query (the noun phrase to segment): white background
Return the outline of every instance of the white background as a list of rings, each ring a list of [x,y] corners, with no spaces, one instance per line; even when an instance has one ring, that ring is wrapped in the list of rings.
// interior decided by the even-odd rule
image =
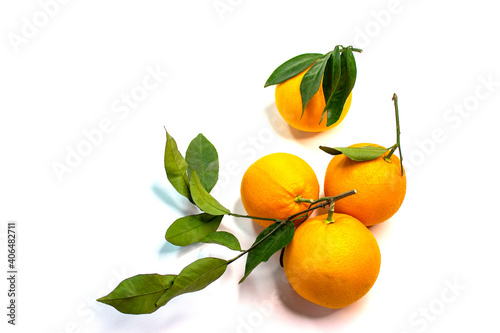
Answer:
[[[13,332],[305,332],[387,332],[392,333],[498,331],[498,265],[499,241],[497,144],[500,103],[500,57],[498,12],[492,1],[302,1],[207,0],[203,1],[69,1],[24,1],[1,1],[0,84],[0,183],[1,235],[0,266],[7,272],[6,223],[18,222],[18,326],[7,325],[7,286],[5,277],[0,285],[1,325]],[[222,278],[201,292],[181,296],[151,315],[129,316],[94,300],[110,292],[122,280],[138,273],[176,273],[193,260],[210,255],[231,259],[236,253],[215,245],[180,248],[167,244],[163,235],[173,220],[196,211],[169,184],[163,168],[165,125],[184,153],[191,139],[201,132],[219,149],[221,177],[215,198],[236,213],[244,213],[239,197],[239,186],[244,170],[260,156],[280,151],[293,153],[307,160],[316,172],[321,185],[330,156],[320,151],[318,145],[341,146],[368,141],[388,146],[395,142],[394,110],[391,98],[394,91],[399,95],[403,153],[408,174],[408,191],[402,208],[389,222],[371,228],[382,250],[382,268],[377,282],[367,296],[353,305],[340,310],[323,309],[300,298],[289,286],[275,256],[257,268],[243,284],[237,285],[244,269],[244,259],[234,263]],[[343,123],[333,130],[313,135],[294,131],[281,120],[274,105],[274,87],[263,88],[264,82],[279,64],[300,53],[331,51],[336,44],[353,45],[365,51],[356,55],[358,74],[351,109]],[[224,218],[223,229],[234,232],[246,249],[257,234],[249,220]],[[159,83],[133,108],[126,107],[121,98],[139,90],[149,71],[160,71]],[[79,148],[88,153],[58,176],[53,165],[65,164],[70,150]],[[103,121],[109,124],[108,132],[89,147],[84,133],[94,133]]]

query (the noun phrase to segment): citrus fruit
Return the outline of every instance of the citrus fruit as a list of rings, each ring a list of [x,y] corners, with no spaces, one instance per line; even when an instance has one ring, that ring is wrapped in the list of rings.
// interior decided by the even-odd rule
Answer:
[[[349,94],[340,117],[337,122],[327,127],[326,125],[327,119],[326,114],[322,121],[322,116],[325,105],[325,100],[322,85],[321,83],[317,93],[311,98],[302,115],[302,100],[300,90],[300,85],[303,77],[308,69],[277,85],[275,92],[275,100],[278,111],[286,122],[291,126],[297,129],[308,132],[320,132],[334,127],[340,123],[345,117],[350,107],[352,94]]]
[[[389,162],[384,159],[387,154],[370,161],[356,162],[343,155],[337,155],[333,157],[328,166],[325,174],[324,191],[326,196],[334,196],[353,189],[358,193],[354,195],[335,202],[335,211],[353,216],[367,226],[374,225],[386,221],[398,211],[404,199],[406,191],[406,175],[401,175],[401,167],[399,158],[393,154]],[[360,143],[349,147],[357,147],[368,146],[381,147],[377,144]]]
[[[241,197],[242,203],[249,216],[279,219],[285,219],[294,214],[301,212],[309,207],[309,203],[303,202],[297,202],[296,198],[300,197],[306,199],[316,200],[319,195],[319,184],[314,170],[302,159],[294,155],[287,153],[273,153],[260,158],[251,165],[244,173],[241,184]],[[253,219],[257,224],[266,227],[274,222],[271,221]],[[301,220],[296,220],[297,225]]]
[[[288,280],[295,291],[304,298],[316,304],[329,308],[337,309],[350,305],[364,296],[374,284],[379,274],[381,259],[378,243],[370,231],[358,220],[349,215],[334,213],[332,217],[334,222],[330,223],[325,222],[327,215],[322,215],[311,218],[302,223],[296,230],[292,241],[285,249],[283,259],[284,270]]]

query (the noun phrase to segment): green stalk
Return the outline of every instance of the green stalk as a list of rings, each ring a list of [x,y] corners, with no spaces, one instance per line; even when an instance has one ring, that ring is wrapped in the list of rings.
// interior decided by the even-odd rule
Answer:
[[[325,222],[329,224],[334,222],[333,217],[334,210],[335,204],[335,202],[332,202],[329,209],[327,217],[325,220]]]
[[[232,213],[227,213],[226,215],[243,218],[246,218],[260,220],[264,220],[269,221],[278,222],[281,220],[270,218],[258,217],[247,215],[243,215]]]
[[[364,51],[361,49],[352,47],[352,46],[345,47],[341,46],[342,50],[342,51],[348,48],[350,48],[352,52],[356,52],[361,53]]]
[[[397,148],[399,151],[401,167],[401,175],[404,175],[403,164],[403,156],[401,150],[400,135],[401,133],[400,128],[399,113],[398,102],[398,98],[396,94],[394,92],[392,100],[394,101],[396,120],[396,133],[397,139],[396,137],[397,142],[396,143],[391,149],[389,153],[384,159],[389,162],[391,157]]]

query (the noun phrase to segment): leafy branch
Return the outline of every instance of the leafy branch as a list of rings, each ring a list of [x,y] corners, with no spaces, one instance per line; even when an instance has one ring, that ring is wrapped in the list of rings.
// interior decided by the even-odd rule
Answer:
[[[125,279],[109,294],[97,300],[111,306],[123,313],[132,314],[143,314],[152,313],[175,297],[203,289],[223,275],[228,265],[247,255],[244,275],[238,283],[242,283],[260,263],[268,261],[272,255],[281,250],[292,241],[295,230],[294,221],[306,217],[310,211],[327,206],[333,207],[335,201],[356,193],[355,190],[333,197],[326,197],[314,200],[298,198],[297,201],[306,201],[310,203],[308,208],[283,220],[232,213],[215,199],[210,193],[218,179],[218,156],[215,147],[200,133],[190,144],[184,158],[177,148],[177,144],[167,131],[167,140],[165,150],[165,169],[170,182],[177,192],[187,198],[203,212],[199,214],[184,216],[174,221],[166,231],[165,238],[169,243],[179,246],[186,246],[196,243],[209,243],[222,245],[240,253],[230,260],[210,257],[200,259],[188,265],[177,275],[142,274]],[[275,222],[260,233],[251,247],[243,251],[237,238],[229,232],[217,231],[225,215],[241,218],[268,220]]]

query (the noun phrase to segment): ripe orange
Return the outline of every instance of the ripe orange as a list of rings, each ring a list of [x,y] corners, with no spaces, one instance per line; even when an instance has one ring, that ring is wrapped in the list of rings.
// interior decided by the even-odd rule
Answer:
[[[316,304],[329,308],[337,309],[350,305],[364,296],[371,288],[378,277],[381,261],[381,255],[377,241],[370,231],[359,221],[349,215],[333,213],[333,223],[325,222],[327,215],[321,215],[308,219],[297,228],[292,242],[285,249],[283,259],[284,270],[288,280],[295,291],[304,298]]]
[[[343,199],[336,202],[335,207],[336,212],[347,214],[359,219],[364,225],[369,226],[386,221],[398,211],[404,199],[406,191],[406,175],[401,175],[400,159],[394,153],[389,162],[384,159],[387,153],[375,160],[360,162],[353,161],[343,155],[334,156],[328,165],[325,176],[324,191],[326,196],[334,196],[356,188],[357,194]],[[373,146],[381,147],[375,144],[361,143],[350,146],[352,147]]]
[[[308,203],[294,201],[298,197],[316,200],[319,195],[319,184],[315,173],[311,167],[302,159],[294,155],[286,153],[273,153],[265,156],[257,160],[247,169],[243,176],[241,184],[241,197],[242,203],[247,213],[251,216],[278,219],[285,219],[290,216],[306,209],[310,206]],[[259,220],[253,219],[257,224],[266,227],[272,224],[272,221]],[[294,221],[298,224],[300,220]]]
[[[320,124],[321,117],[326,104],[321,83],[318,91],[311,99],[307,105],[302,116],[302,100],[300,92],[300,85],[303,77],[308,69],[277,85],[275,92],[275,99],[278,110],[285,121],[291,126],[302,131],[313,132],[320,132],[334,127],[340,123],[345,117],[351,105],[351,101],[352,93],[348,96],[339,120],[330,126],[326,126],[327,119],[326,114]]]

